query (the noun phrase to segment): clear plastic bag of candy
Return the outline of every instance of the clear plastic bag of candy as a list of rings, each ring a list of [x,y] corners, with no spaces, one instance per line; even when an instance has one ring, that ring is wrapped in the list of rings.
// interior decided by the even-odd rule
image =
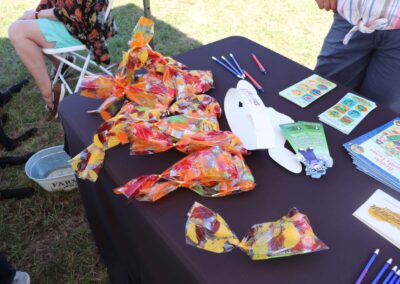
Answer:
[[[276,221],[253,225],[241,241],[236,236],[229,227],[225,220],[217,213],[199,203],[195,202],[188,214],[188,218],[185,231],[186,239],[186,243],[201,249],[217,253],[222,253],[230,251],[237,247],[247,254],[253,260],[266,260],[271,258],[284,257],[314,252],[329,249],[314,233],[307,216],[303,214],[296,208],[290,209],[288,214]]]

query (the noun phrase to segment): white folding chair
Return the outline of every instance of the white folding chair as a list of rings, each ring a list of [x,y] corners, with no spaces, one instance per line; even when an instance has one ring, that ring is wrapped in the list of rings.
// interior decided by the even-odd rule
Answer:
[[[74,91],[76,93],[79,89],[83,79],[84,75],[95,75],[88,70],[89,64],[99,69],[109,75],[113,75],[110,71],[102,66],[91,60],[91,55],[89,51],[84,44],[76,46],[54,49],[56,48],[48,48],[42,49],[43,53],[54,57],[60,61],[60,64],[58,68],[54,78],[51,85],[53,85],[60,79],[64,84],[69,94],[73,94],[72,90],[61,72],[61,71],[65,63],[72,68],[80,72],[80,75]],[[79,60],[83,61],[83,66],[79,66],[65,59],[69,55],[73,55]],[[105,18],[107,19],[110,13],[114,0],[110,0],[105,13]],[[85,56],[77,52],[88,53]]]

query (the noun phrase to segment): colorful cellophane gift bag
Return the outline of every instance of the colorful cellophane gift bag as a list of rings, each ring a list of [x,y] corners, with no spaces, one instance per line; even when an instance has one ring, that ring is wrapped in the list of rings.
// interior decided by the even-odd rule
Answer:
[[[243,251],[253,260],[264,260],[272,258],[283,257],[314,252],[329,249],[314,233],[307,216],[301,213],[295,208],[290,209],[288,214],[277,221],[264,223],[253,225],[241,241],[237,237],[231,230],[224,219],[217,213],[199,203],[195,202],[188,214],[188,219],[186,225],[186,243],[193,246],[209,251],[217,253],[228,252],[237,247]]]

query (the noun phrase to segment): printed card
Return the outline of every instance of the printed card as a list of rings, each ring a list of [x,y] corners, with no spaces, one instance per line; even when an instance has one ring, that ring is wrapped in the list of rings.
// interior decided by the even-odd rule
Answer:
[[[348,134],[369,114],[372,110],[376,108],[376,104],[372,101],[366,99],[351,93],[347,93],[340,101],[326,111],[319,115],[319,120],[329,125],[346,134]]]
[[[333,83],[315,74],[295,84],[280,92],[279,91],[279,95],[304,108],[310,104],[336,87],[336,84]]]
[[[353,213],[353,215],[368,226],[400,249],[400,202],[383,191],[378,189],[364,204]]]

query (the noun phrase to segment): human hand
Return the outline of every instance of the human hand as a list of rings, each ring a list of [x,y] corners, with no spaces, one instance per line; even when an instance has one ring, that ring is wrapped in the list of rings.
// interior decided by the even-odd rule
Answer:
[[[35,12],[37,11],[33,10],[29,10],[25,11],[21,17],[20,16],[19,20],[28,20],[35,19]]]
[[[320,9],[324,9],[327,11],[333,10],[331,11],[335,12],[337,11],[337,0],[315,0]]]

